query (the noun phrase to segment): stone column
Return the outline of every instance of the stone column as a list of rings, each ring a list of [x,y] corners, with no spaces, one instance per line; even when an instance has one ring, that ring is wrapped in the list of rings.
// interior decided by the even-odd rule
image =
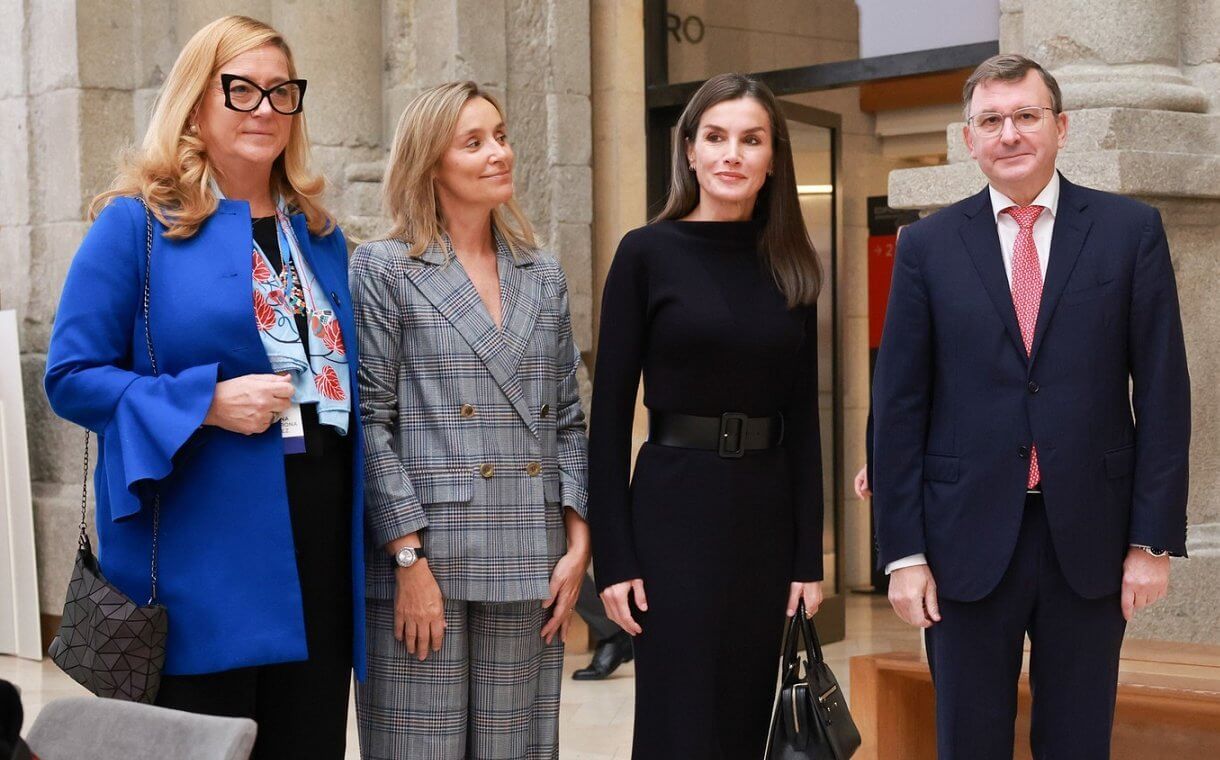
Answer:
[[[1217,75],[1220,4],[1217,0],[1135,0],[1119,3],[1090,0],[1002,0],[1001,50],[1027,54],[1048,67],[1061,83],[1069,116],[1069,137],[1057,166],[1072,182],[1135,197],[1156,206],[1163,215],[1177,278],[1192,381],[1193,428],[1189,506],[1188,560],[1174,560],[1169,599],[1138,615],[1128,630],[1132,637],[1220,643],[1220,614],[1215,579],[1220,576],[1220,473],[1215,452],[1220,442],[1220,388],[1212,380],[1220,370],[1220,312],[1216,311],[1214,293],[1220,282],[1220,81]],[[965,150],[960,122],[948,126],[949,165],[897,171],[890,175],[890,205],[932,211],[981,190],[986,181]]]
[[[1220,17],[1220,0],[1184,0],[1180,13],[1181,43],[1181,61],[1184,72],[1196,86],[1203,90],[1209,99],[1209,110],[1214,113],[1220,110],[1220,36],[1215,28]]]
[[[594,315],[600,315],[602,289],[618,244],[625,233],[647,222],[646,196],[642,190],[646,185],[646,133],[642,127],[645,112],[643,0],[592,0],[592,106],[599,119],[593,126],[593,169],[597,180],[593,187],[593,226],[595,243],[592,309]]]
[[[346,232],[352,218],[377,213],[379,202],[349,191],[347,167],[374,160],[382,156],[382,85],[383,57],[382,8],[372,0],[339,4],[326,0],[272,0],[270,23],[284,35],[292,48],[299,75],[309,80],[305,102],[314,169],[328,177],[327,207],[337,215]],[[359,228],[350,231],[359,237]]]
[[[1055,73],[1060,82],[1067,109],[1122,107],[1175,111],[1204,112],[1208,102],[1202,90],[1192,84],[1180,69],[1182,38],[1180,32],[1181,6],[1199,4],[1193,0],[1024,0],[1024,52]]]
[[[24,295],[18,297],[32,487],[39,573],[40,607],[43,613],[59,614],[73,559],[81,480],[82,434],[79,428],[53,415],[41,389],[47,347],[64,276],[86,229],[85,212],[92,197],[111,183],[117,154],[133,141],[134,93],[137,89],[139,64],[135,3],[130,0],[109,0],[105,2],[21,2],[4,17],[24,27],[24,82],[28,132],[24,133],[25,173],[3,183],[25,180],[27,247],[18,263]]]

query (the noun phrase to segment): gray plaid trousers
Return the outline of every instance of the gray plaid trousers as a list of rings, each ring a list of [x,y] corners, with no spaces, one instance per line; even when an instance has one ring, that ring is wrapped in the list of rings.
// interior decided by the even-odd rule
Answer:
[[[367,608],[368,679],[357,686],[356,701],[362,759],[368,760],[554,760],[558,758],[558,727],[564,644],[557,637],[548,646],[539,634],[550,613],[537,601],[494,603],[445,599],[445,616],[447,627],[441,650],[421,662],[407,653],[405,644],[393,638],[393,602],[369,600]]]

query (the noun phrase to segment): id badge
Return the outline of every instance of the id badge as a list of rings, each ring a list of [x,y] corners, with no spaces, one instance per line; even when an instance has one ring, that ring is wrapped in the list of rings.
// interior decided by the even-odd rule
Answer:
[[[286,455],[306,453],[305,439],[305,434],[301,409],[299,403],[294,403],[284,412],[280,422],[284,451]]]

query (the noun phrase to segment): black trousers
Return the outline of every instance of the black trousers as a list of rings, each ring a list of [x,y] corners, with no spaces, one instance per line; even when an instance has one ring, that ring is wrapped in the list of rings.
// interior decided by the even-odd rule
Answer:
[[[351,664],[350,654],[344,659],[312,657],[307,661],[238,669],[202,675],[164,677],[157,700],[159,706],[210,715],[250,718],[259,725],[253,758],[276,760],[283,758],[331,758],[341,760],[345,752]]]
[[[308,660],[187,676],[164,676],[157,700],[157,705],[204,714],[255,719],[259,727],[253,757],[262,759],[311,758],[340,760],[344,757],[352,660],[352,592],[350,536],[352,474],[350,441],[327,426],[318,426],[311,405],[304,405],[308,452],[285,458],[288,496],[304,611]]]
[[[1076,594],[1065,579],[1057,561],[1041,494],[1031,494],[1027,499],[1022,527],[1010,566],[994,591],[976,603],[939,599],[942,620],[924,633],[937,697],[937,739],[939,760],[1010,760],[1013,756],[1017,692],[1026,633],[1031,641],[1030,681],[1033,694],[1031,748],[1035,760],[1106,760],[1109,756],[1121,643],[1126,628],[1118,594],[1090,600]]]
[[[599,643],[623,631],[622,629],[605,615],[604,607],[597,592],[593,578],[586,574],[581,587],[575,607],[575,611],[585,622],[596,637]]]

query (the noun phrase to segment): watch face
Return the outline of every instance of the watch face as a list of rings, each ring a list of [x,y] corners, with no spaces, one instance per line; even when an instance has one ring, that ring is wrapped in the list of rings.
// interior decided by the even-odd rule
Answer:
[[[417,558],[416,550],[411,547],[405,547],[397,553],[396,558],[397,564],[402,567],[410,567],[416,562]]]

